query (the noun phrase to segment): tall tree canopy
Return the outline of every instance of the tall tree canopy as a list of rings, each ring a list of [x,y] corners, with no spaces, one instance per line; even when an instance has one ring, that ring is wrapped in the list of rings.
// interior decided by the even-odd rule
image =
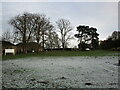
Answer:
[[[78,34],[75,34],[74,36],[79,39],[79,45],[78,45],[81,50],[85,50],[87,47],[92,49],[96,49],[98,47],[98,43],[99,37],[98,39],[99,34],[97,33],[97,29],[92,27],[86,26],[83,25],[82,27],[81,25],[77,27]]]
[[[9,32],[11,31],[5,31],[7,32],[3,32],[2,35],[2,41],[6,41],[13,42],[13,33]]]
[[[9,23],[15,28],[15,35],[17,36],[17,40],[20,40],[23,44],[23,49],[24,53],[27,53],[27,46],[26,46],[28,42],[33,41],[31,40],[37,41],[38,44],[41,44],[42,41],[42,45],[44,49],[44,44],[45,38],[44,38],[47,31],[48,30],[52,30],[53,26],[50,22],[48,17],[47,19],[46,16],[42,14],[40,16],[40,14],[24,13],[21,15],[19,15],[11,19]],[[39,45],[38,47],[38,52],[39,50]]]
[[[100,48],[103,49],[109,49],[116,50],[120,50],[120,31],[115,31],[110,35],[112,36],[110,36],[105,40],[100,42]]]
[[[34,22],[35,26],[34,33],[33,37],[34,35],[36,42],[37,40],[37,43],[42,45],[44,49],[45,45],[44,47],[45,44],[45,40],[46,42],[45,38],[46,40],[45,36],[48,36],[49,33],[48,32],[53,30],[54,27],[49,20],[50,19],[45,16],[47,15],[41,14],[34,14],[35,24]],[[39,49],[39,48],[38,47],[38,49]]]
[[[26,54],[27,52],[26,45],[27,41],[28,43],[31,37],[32,32],[34,27],[34,22],[33,15],[29,13],[25,13],[21,15],[18,15],[12,19],[10,20],[10,24],[14,26],[12,27],[14,27],[16,31],[15,32],[18,36],[19,34],[19,40],[21,40],[23,44],[23,50]]]
[[[60,34],[61,37],[60,38],[62,46],[63,49],[67,47],[68,41],[73,38],[70,33],[72,31],[72,27],[70,21],[65,19],[60,19],[56,22],[58,29],[58,30]]]
[[[46,43],[45,43],[47,47],[47,48],[52,50],[54,48],[60,48],[59,39],[58,34],[53,30],[49,30],[48,33],[46,40]]]
[[[108,37],[109,40],[111,38],[113,40],[119,40],[120,38],[120,31],[113,31],[111,36]]]

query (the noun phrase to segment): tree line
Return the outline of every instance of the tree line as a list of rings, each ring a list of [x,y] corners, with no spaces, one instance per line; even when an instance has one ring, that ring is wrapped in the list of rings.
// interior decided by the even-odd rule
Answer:
[[[8,41],[13,40],[14,43],[21,43],[23,44],[22,48],[24,53],[27,53],[27,43],[31,42],[35,42],[39,45],[38,48],[38,53],[41,45],[44,48],[42,49],[47,48],[51,49],[58,48],[62,48],[63,50],[68,47],[69,43],[69,40],[76,38],[78,38],[78,42],[79,42],[78,46],[79,50],[86,50],[86,48],[90,48],[92,50],[99,49],[99,48],[103,49],[107,48],[106,46],[108,41],[112,42],[113,40],[111,39],[111,37],[107,40],[105,41],[101,41],[100,45],[99,42],[99,37],[98,39],[99,34],[97,32],[97,28],[87,26],[83,25],[79,25],[76,30],[78,33],[74,35],[71,35],[71,32],[73,29],[71,25],[70,21],[62,18],[55,22],[57,27],[57,28],[52,24],[54,23],[50,22],[50,18],[49,18],[44,14],[37,14],[25,12],[26,13],[24,13],[20,15],[15,16],[15,17],[10,19],[9,24],[13,26],[14,27],[14,31],[15,32],[11,33],[8,31],[3,33],[2,38],[3,41]],[[116,38],[115,37],[116,35],[113,34],[112,37]],[[116,40],[118,40],[119,39],[114,39]],[[112,45],[115,43],[113,42],[114,43],[110,45]],[[117,47],[120,46],[119,44]],[[109,47],[112,48],[114,47]]]
[[[114,31],[111,36],[109,36],[106,40],[100,41],[100,47],[101,49],[110,50],[119,50],[120,52],[120,31]]]
[[[9,21],[9,24],[13,26],[15,30],[14,31],[13,36],[12,34],[14,41],[15,42],[24,44],[23,45],[23,49],[24,53],[27,53],[27,43],[32,42],[36,42],[36,43],[44,48],[47,47],[52,49],[53,48],[67,48],[68,42],[69,40],[73,38],[70,34],[71,30],[72,32],[72,27],[70,21],[65,19],[58,19],[60,20],[56,21],[57,29],[59,30],[56,30],[54,25],[51,23],[49,18],[47,18],[47,16],[43,14],[35,14],[26,12],[21,15],[18,15],[13,18]],[[9,36],[11,36],[9,32],[5,32],[2,37],[2,40],[8,40],[12,37]],[[38,53],[39,51],[39,45],[38,47]]]

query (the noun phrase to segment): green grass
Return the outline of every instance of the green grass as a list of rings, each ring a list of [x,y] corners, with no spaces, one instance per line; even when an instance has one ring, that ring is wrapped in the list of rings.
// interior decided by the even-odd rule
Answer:
[[[37,57],[45,57],[56,56],[60,56],[64,57],[69,56],[118,56],[118,53],[120,56],[120,53],[116,51],[110,51],[99,50],[95,51],[50,51],[37,53],[33,53],[23,54],[9,55],[4,56],[3,54],[2,59],[2,60],[17,59],[22,58]]]

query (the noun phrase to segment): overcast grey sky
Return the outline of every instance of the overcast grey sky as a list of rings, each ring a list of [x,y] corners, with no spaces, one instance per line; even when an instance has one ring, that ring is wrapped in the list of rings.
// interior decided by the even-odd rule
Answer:
[[[2,2],[2,10],[1,8],[2,14],[2,26],[0,26],[0,28],[2,27],[1,31],[11,30],[13,29],[8,23],[9,20],[15,16],[19,14],[21,14],[25,12],[35,13],[46,14],[48,18],[49,16],[50,18],[50,19],[55,25],[55,21],[56,21],[60,18],[69,19],[74,29],[73,30],[72,34],[74,35],[76,32],[76,27],[79,25],[90,25],[88,26],[97,28],[99,35],[100,40],[104,40],[105,39],[110,35],[111,35],[114,30],[118,30],[118,3],[116,2]],[[74,41],[72,41],[73,47],[75,42],[76,43],[75,39]],[[1,7],[1,2],[0,5]],[[1,17],[0,19],[1,21]]]

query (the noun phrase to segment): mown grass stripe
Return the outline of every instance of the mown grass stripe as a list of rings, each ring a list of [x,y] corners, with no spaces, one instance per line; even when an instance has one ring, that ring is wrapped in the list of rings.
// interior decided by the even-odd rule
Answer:
[[[49,51],[37,53],[33,53],[23,54],[9,55],[4,56],[3,54],[2,59],[2,60],[17,59],[22,58],[37,57],[43,57],[56,56],[60,56],[64,57],[69,56],[116,56],[120,55],[120,52],[116,51],[110,51],[98,50],[96,51]]]

